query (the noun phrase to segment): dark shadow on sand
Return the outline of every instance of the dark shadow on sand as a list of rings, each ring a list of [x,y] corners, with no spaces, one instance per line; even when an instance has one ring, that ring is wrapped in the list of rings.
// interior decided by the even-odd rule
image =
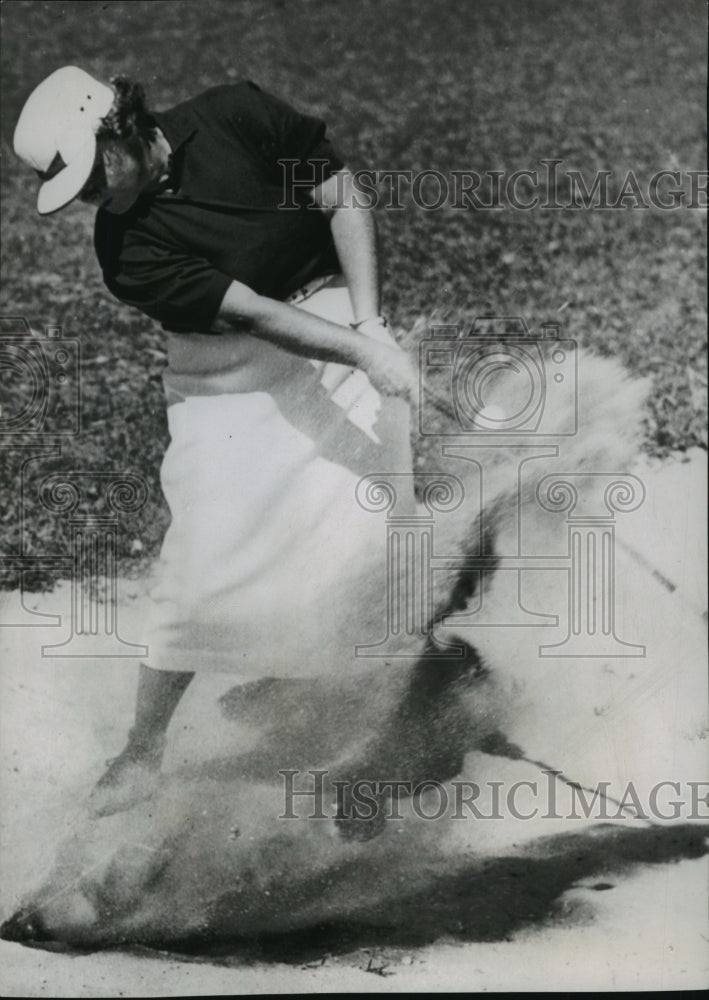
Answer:
[[[470,860],[426,880],[424,889],[363,907],[348,920],[320,923],[295,932],[236,937],[219,934],[220,925],[226,927],[239,901],[238,893],[225,892],[214,908],[209,935],[161,942],[159,953],[153,940],[144,948],[139,940],[123,946],[147,957],[167,953],[185,958],[229,964],[260,962],[302,963],[372,947],[422,947],[442,939],[461,942],[489,942],[510,940],[518,931],[562,918],[560,905],[562,894],[591,877],[600,877],[596,888],[606,890],[636,866],[664,864],[702,857],[707,851],[709,824],[639,827],[624,827],[602,824],[580,833],[563,834],[539,840],[518,855]],[[24,940],[25,945],[77,953],[88,949],[75,949],[55,943]],[[2,937],[7,936],[8,921],[2,928]]]

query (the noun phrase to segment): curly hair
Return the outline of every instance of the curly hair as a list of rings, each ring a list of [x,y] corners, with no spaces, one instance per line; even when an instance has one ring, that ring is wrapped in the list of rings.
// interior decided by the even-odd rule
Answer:
[[[154,141],[156,134],[156,122],[146,105],[145,95],[142,86],[122,76],[114,76],[110,81],[116,94],[112,107],[102,121],[96,135],[97,139],[120,140],[142,139],[148,142]]]

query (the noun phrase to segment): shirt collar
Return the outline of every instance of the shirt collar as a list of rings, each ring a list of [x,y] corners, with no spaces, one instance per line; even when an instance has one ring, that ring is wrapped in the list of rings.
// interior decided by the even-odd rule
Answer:
[[[181,182],[185,156],[188,144],[198,130],[193,121],[189,119],[187,115],[182,114],[179,107],[163,112],[153,112],[153,117],[165,135],[171,148],[171,153],[168,163],[168,176],[161,186],[161,190],[170,189],[177,191]]]

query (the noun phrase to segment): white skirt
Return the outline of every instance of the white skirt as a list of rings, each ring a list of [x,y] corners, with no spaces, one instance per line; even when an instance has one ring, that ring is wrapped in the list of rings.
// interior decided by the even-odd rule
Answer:
[[[385,514],[362,508],[355,493],[362,477],[376,473],[405,473],[397,478],[397,513],[414,512],[409,405],[402,400],[378,395],[363,372],[300,358],[256,337],[240,334],[193,341],[215,370],[204,376],[165,373],[170,441],[161,470],[161,482],[173,517],[161,550],[158,584],[152,594],[146,665],[156,669],[189,671],[222,670],[250,679],[262,676],[314,676],[374,667],[373,660],[356,655],[356,647],[379,643],[387,633],[387,547]],[[298,303],[300,307],[344,326],[352,320],[348,291],[335,280]],[[413,652],[411,636],[401,642]]]

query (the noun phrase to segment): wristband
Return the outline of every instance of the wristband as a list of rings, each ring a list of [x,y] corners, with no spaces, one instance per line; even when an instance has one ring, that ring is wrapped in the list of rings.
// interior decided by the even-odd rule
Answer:
[[[382,315],[370,317],[350,324],[351,328],[357,330],[366,325],[374,324],[378,326],[388,327],[388,321],[386,317]]]

